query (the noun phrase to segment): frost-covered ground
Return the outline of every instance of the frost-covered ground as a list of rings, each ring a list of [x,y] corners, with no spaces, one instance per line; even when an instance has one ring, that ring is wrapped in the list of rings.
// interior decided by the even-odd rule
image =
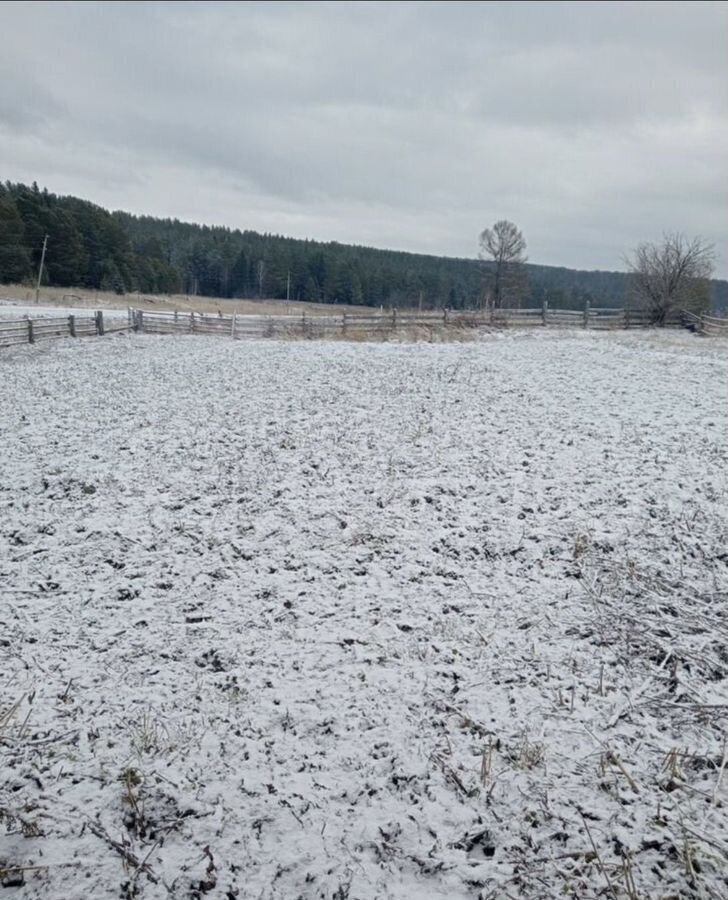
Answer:
[[[115,897],[308,898],[726,898],[728,894],[726,419],[728,344],[683,334],[548,334],[495,335],[467,345],[370,345],[232,342],[220,338],[127,336],[24,347],[0,354],[0,656],[0,877],[9,897],[60,900]]]

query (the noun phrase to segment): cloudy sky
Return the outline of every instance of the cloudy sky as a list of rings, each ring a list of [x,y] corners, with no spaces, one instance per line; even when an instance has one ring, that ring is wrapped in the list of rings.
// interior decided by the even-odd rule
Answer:
[[[72,193],[115,209],[294,235],[459,256],[475,256],[479,231],[499,218],[512,219],[524,230],[532,262],[586,268],[621,269],[623,253],[640,240],[657,240],[666,229],[704,235],[719,249],[718,276],[728,277],[728,3],[285,3],[43,4],[0,3],[0,180],[36,182],[58,193]]]

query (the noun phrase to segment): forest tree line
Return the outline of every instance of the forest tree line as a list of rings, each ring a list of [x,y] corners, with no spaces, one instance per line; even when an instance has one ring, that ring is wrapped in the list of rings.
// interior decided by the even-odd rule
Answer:
[[[0,283],[28,283],[37,277],[44,237],[48,237],[42,283],[62,287],[81,287],[127,293],[203,295],[224,298],[273,298],[386,307],[477,308],[483,303],[484,262],[293,238],[108,211],[88,201],[70,196],[59,196],[37,186],[0,182]],[[594,306],[624,306],[628,298],[628,278],[624,272],[589,271],[525,264],[527,277],[512,302],[524,306],[540,306],[544,300],[557,307],[582,308],[587,300]],[[714,282],[713,289],[714,307],[728,308],[728,282]]]

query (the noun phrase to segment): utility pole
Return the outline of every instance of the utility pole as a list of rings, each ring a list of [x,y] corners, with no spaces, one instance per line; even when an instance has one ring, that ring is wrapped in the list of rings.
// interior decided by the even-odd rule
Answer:
[[[38,275],[36,289],[36,294],[35,301],[37,305],[39,302],[39,293],[43,270],[47,244],[48,236],[47,233],[44,237],[41,259]]]

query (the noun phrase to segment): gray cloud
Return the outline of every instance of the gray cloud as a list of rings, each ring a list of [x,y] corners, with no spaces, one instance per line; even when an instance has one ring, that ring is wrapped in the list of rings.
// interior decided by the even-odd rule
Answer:
[[[473,256],[478,232],[497,218],[510,217],[525,230],[533,262],[616,269],[629,246],[673,229],[702,234],[724,248],[727,235],[728,68],[724,57],[728,4],[563,3],[474,4],[466,3],[65,4],[5,3],[0,8],[4,50],[0,65],[0,177],[37,182],[117,208],[298,235],[465,256]],[[720,274],[728,275],[728,259],[720,257]]]

